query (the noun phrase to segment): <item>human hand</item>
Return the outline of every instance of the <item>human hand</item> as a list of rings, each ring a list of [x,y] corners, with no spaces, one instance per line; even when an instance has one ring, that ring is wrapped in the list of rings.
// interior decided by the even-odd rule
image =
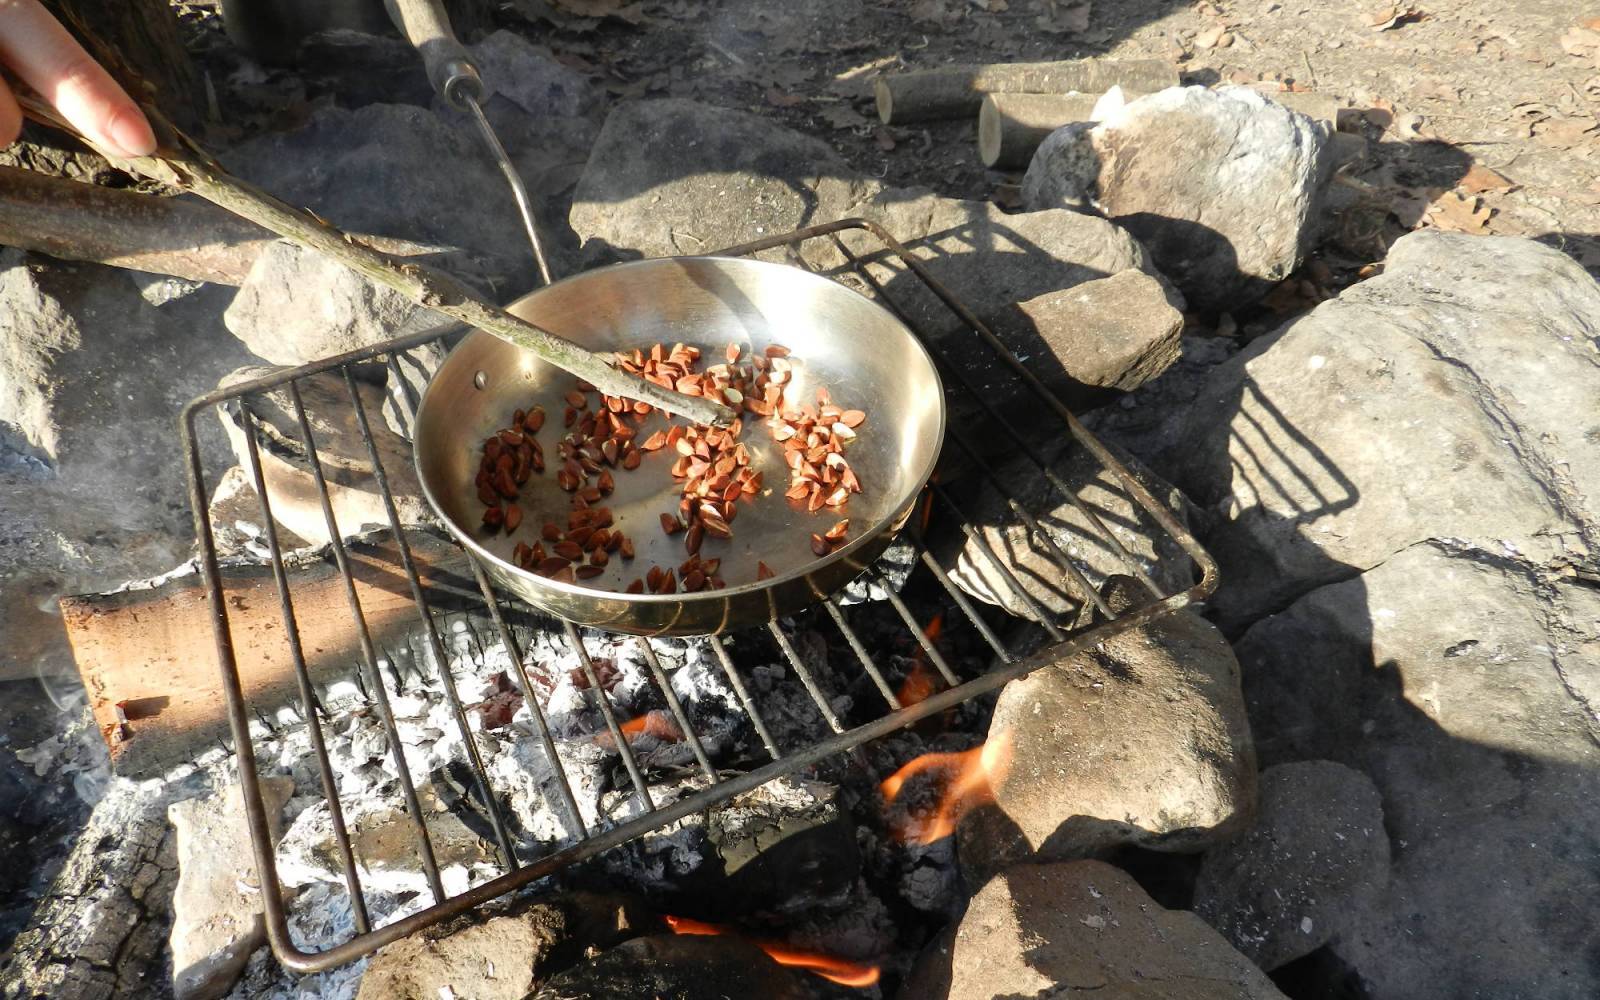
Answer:
[[[147,155],[154,152],[157,145],[149,123],[137,105],[37,0],[0,0],[0,65],[22,79],[59,112],[66,121],[107,152],[129,156]],[[0,147],[17,139],[22,123],[21,109],[4,79],[0,76]]]

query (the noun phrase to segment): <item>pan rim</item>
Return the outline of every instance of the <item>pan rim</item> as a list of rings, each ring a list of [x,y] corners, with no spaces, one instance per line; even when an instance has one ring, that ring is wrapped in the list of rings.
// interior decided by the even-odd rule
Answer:
[[[887,307],[846,285],[795,265],[744,257],[698,254],[625,261],[574,273],[510,301],[504,308],[508,309],[554,288],[603,272],[683,262],[709,262],[759,270],[780,269],[801,280],[824,283],[836,290],[853,295],[882,313],[910,342],[932,381],[937,401],[934,432],[938,443],[914,479],[915,487],[898,499],[877,531],[863,533],[823,557],[773,577],[719,589],[665,594],[633,594],[566,583],[532,573],[497,555],[480,544],[471,532],[448,515],[435,495],[417,445],[437,382],[437,372],[430,378],[418,404],[412,430],[412,456],[422,494],[432,510],[452,536],[477,559],[538,590],[547,590],[583,599],[615,600],[641,606],[661,606],[710,603],[767,592],[785,584],[804,580],[818,571],[844,560],[887,533],[897,535],[910,508],[925,489],[938,463],[947,427],[947,402],[943,382],[931,353],[907,323]],[[494,337],[481,329],[471,328],[439,364],[439,371],[475,337]],[[842,589],[843,585],[815,598],[821,600]]]

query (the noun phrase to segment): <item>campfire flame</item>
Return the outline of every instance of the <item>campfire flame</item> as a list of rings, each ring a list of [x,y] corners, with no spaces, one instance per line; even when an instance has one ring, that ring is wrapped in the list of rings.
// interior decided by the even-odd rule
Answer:
[[[993,782],[1002,781],[1009,771],[1012,757],[1012,741],[1009,733],[1001,732],[979,747],[957,753],[928,753],[913,759],[880,784],[886,811],[890,810],[911,781],[923,775],[943,774],[944,786],[933,809],[921,816],[906,815],[890,822],[891,833],[903,843],[929,844],[953,834],[960,819],[975,808],[993,801]]]
[[[927,664],[925,654],[919,647],[912,666],[895,695],[903,708],[918,704],[942,688],[942,680]],[[923,632],[930,642],[936,642],[942,632],[943,612],[935,615]]]
[[[851,962],[814,952],[790,948],[784,945],[752,938],[749,940],[781,965],[799,968],[842,985],[852,987],[866,987],[877,983],[880,973],[878,966]],[[680,916],[667,915],[663,918],[674,933],[688,935],[721,935],[734,933],[721,926]]]

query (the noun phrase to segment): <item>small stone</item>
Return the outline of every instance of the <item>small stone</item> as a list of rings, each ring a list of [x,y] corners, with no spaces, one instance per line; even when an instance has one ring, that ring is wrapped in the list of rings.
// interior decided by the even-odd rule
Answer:
[[[291,367],[306,364],[393,338],[413,312],[421,308],[397,291],[377,284],[323,254],[280,240],[263,250],[223,317],[225,326],[258,356],[274,364]]]
[[[1107,216],[1126,227],[1147,246],[1158,268],[1176,284],[1193,308],[1206,312],[1234,310],[1255,300],[1295,269],[1307,248],[1314,205],[1326,166],[1323,154],[1330,129],[1247,88],[1173,87],[1132,101],[1093,126],[1071,125],[1050,135],[1035,154],[1023,183],[1023,197],[1030,210],[1054,208],[1086,196]]]
[[[1192,913],[1162,908],[1125,873],[1102,862],[1085,860],[1050,864],[1020,864],[1007,869],[985,884],[971,901],[959,924],[934,940],[922,953],[903,987],[901,997],[985,1000],[1001,997],[1064,996],[1081,992],[1105,1000],[1144,1000],[1160,996],[1190,1000],[1284,1000],[1265,974]]]
[[[1270,971],[1311,952],[1334,937],[1349,913],[1371,903],[1388,882],[1390,851],[1380,796],[1372,781],[1359,771],[1330,761],[1308,761],[1268,767],[1260,776],[1258,823],[1240,838],[1206,852],[1196,880],[1193,909],[1253,962]]]
[[[173,924],[170,936],[174,995],[180,1000],[212,1000],[226,996],[246,966],[252,952],[266,944],[266,928],[241,786],[232,785],[223,793],[173,803],[167,813],[176,832],[179,875],[173,898]],[[261,789],[271,834],[276,839],[281,827],[280,813],[294,790],[290,778],[263,778]]]
[[[1124,843],[1159,851],[1195,852],[1220,844],[1250,824],[1256,807],[1256,762],[1240,686],[1238,664],[1222,634],[1198,615],[1184,610],[1111,637],[1096,647],[1039,669],[1003,687],[991,720],[990,743],[1003,735],[1010,744],[1010,766],[991,780],[994,802],[966,816],[956,831],[962,868],[974,885],[1011,860],[1079,858]],[[1104,588],[1109,606],[1119,613],[1146,596],[1132,579],[1118,576]]]
[[[1168,289],[1157,278],[1138,270],[1129,270],[1104,278],[1087,281],[1065,290],[1050,292],[1017,304],[994,321],[995,331],[1017,355],[1029,358],[1029,368],[1074,411],[1098,406],[1157,377],[1178,359],[1184,318]]]
[[[399,940],[376,953],[362,977],[357,1000],[436,1000],[448,996],[486,1000],[524,1000],[536,981],[549,976],[548,962],[557,950],[570,954],[611,946],[631,936],[661,929],[660,921],[639,902],[622,896],[576,893],[514,907],[511,913],[473,920],[452,922]]]

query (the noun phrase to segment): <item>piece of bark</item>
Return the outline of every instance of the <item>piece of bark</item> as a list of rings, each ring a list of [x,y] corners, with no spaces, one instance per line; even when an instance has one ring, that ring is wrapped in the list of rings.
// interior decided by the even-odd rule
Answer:
[[[1178,72],[1173,64],[1159,59],[1131,60],[1086,59],[1055,62],[946,66],[937,69],[879,76],[875,82],[877,109],[883,123],[896,125],[919,121],[971,117],[978,113],[984,95],[992,93],[1101,93],[1116,85],[1131,93],[1151,93],[1178,84]]]
[[[987,167],[1001,169],[1024,168],[1043,139],[1056,129],[1069,123],[1092,120],[1098,97],[1090,94],[1032,94],[994,93],[983,96],[978,119],[978,146],[980,158]]]
[[[67,634],[94,713],[118,773],[135,777],[158,773],[227,738],[228,731],[207,591],[198,575],[188,575],[149,589],[61,598],[60,605]],[[270,566],[224,567],[223,596],[241,685],[251,708],[263,714],[299,698],[291,651],[285,636],[280,602]],[[352,675],[362,655],[342,579],[330,557],[291,570],[290,586],[302,648],[313,680],[322,683]],[[378,543],[347,543],[357,596],[375,646],[421,626],[396,545],[386,536]],[[441,612],[482,602],[464,554],[453,545],[420,531],[407,535],[432,608]]]

